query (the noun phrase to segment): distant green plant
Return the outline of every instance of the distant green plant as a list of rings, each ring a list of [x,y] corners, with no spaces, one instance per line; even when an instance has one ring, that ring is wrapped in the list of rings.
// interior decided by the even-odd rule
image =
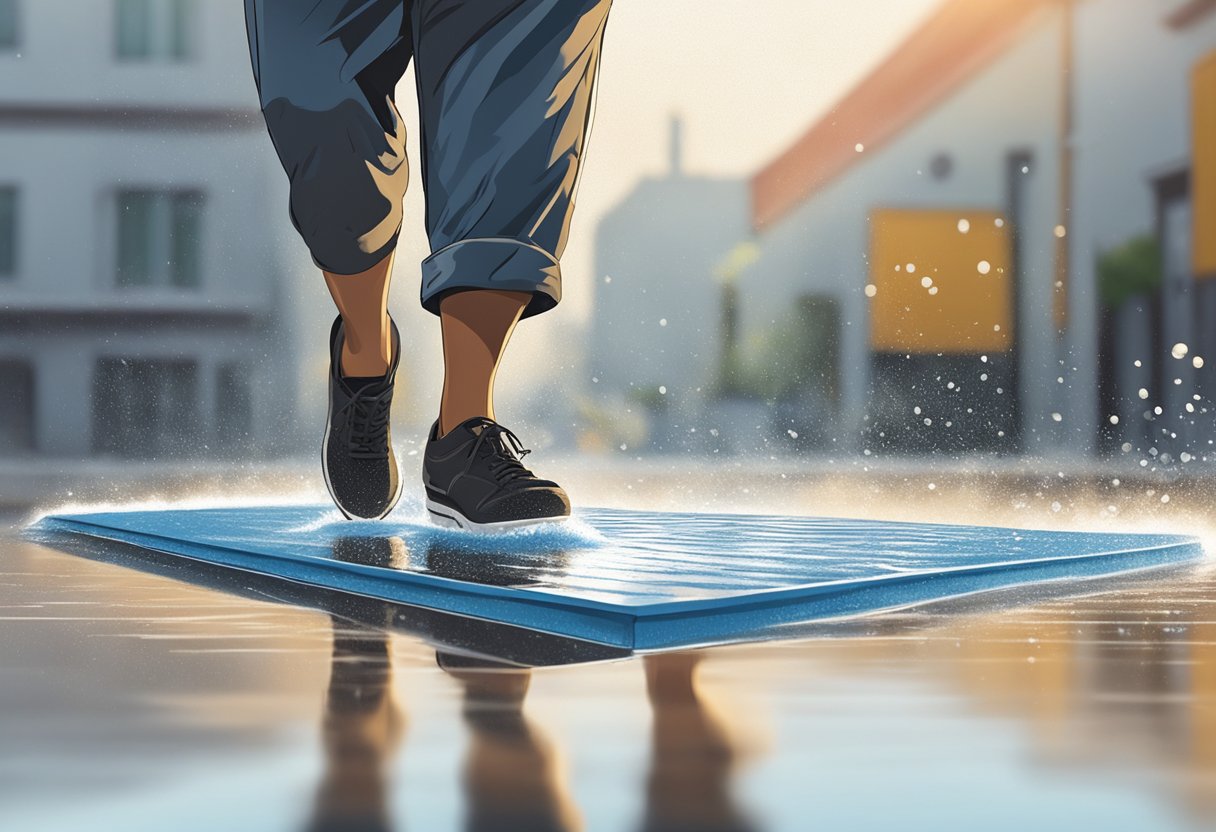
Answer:
[[[1143,235],[1131,239],[1123,244],[1100,255],[1097,266],[1100,301],[1107,307],[1116,308],[1133,296],[1155,292],[1161,284],[1162,278],[1161,247],[1153,235]]]
[[[837,370],[838,364],[837,342],[839,313],[834,299],[817,295],[804,295],[794,299],[786,313],[770,327],[750,334],[745,352],[740,345],[732,345],[724,355],[715,392],[720,396],[743,398],[773,402],[794,397],[809,388],[814,388],[833,401],[838,394]]]
[[[633,388],[628,394],[628,398],[642,407],[654,412],[666,409],[669,401],[668,397],[655,386]]]

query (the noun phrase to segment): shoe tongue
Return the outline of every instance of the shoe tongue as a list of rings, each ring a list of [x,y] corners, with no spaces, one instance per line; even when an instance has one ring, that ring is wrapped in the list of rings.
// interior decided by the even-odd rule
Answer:
[[[496,423],[483,417],[474,417],[457,426],[475,437],[479,437],[486,431],[498,427]]]
[[[487,444],[492,446],[499,453],[517,459],[518,455],[500,430],[492,432]],[[467,427],[468,431],[475,436],[479,437],[488,430],[492,430],[498,426],[492,423],[480,422]]]
[[[370,388],[374,387],[384,382],[384,376],[374,377],[359,377],[343,376],[343,381],[352,393],[358,393]]]

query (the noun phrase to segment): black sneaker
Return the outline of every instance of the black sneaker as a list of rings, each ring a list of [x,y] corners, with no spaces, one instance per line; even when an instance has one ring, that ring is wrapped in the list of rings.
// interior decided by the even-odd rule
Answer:
[[[437,421],[431,429],[423,458],[423,477],[426,490],[428,511],[433,522],[443,526],[480,531],[495,531],[542,522],[563,521],[571,514],[567,494],[555,482],[540,479],[522,464],[520,459],[529,452],[511,431],[486,417],[476,417],[465,421],[441,438]]]
[[[355,383],[341,374],[341,354],[344,338],[342,319],[339,315],[331,328],[330,344],[329,406],[322,458],[324,477],[333,500],[347,518],[379,519],[388,514],[400,498],[401,486],[396,460],[392,450],[389,420],[395,377],[400,357],[400,340],[396,324],[390,320],[394,353],[389,369],[383,378],[364,384]]]

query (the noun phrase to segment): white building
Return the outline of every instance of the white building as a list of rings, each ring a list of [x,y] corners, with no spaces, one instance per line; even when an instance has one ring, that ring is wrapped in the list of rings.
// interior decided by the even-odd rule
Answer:
[[[296,282],[318,279],[286,219],[286,185],[261,120],[250,72],[241,3],[204,0],[0,0],[0,389],[0,455],[153,457],[283,453],[299,450],[297,391],[301,374],[315,369],[302,360]]]
[[[1216,159],[1216,0],[1176,0],[1148,3],[1137,0],[1093,0],[1077,5],[1073,215],[1069,235],[1076,305],[1088,309],[1103,306],[1098,264],[1103,255],[1138,239],[1156,240],[1161,256],[1162,286],[1129,298],[1099,318],[1077,314],[1073,320],[1073,339],[1078,357],[1102,355],[1101,385],[1078,386],[1077,391],[1103,431],[1107,449],[1117,452],[1126,444],[1141,458],[1208,454],[1216,434],[1210,403],[1216,396]],[[1175,359],[1172,347],[1185,343],[1187,354]]]
[[[1177,415],[1194,392],[1193,372],[1167,353],[1176,340],[1216,355],[1216,344],[1203,345],[1216,309],[1190,318],[1209,293],[1192,291],[1196,277],[1215,274],[1216,194],[1211,154],[1216,151],[1216,5],[1212,0],[984,0],[946,0],[926,22],[827,114],[752,179],[752,218],[762,256],[739,279],[744,347],[786,320],[797,297],[835,302],[839,403],[822,414],[843,444],[894,451],[913,449],[1079,454],[1093,450],[1110,415],[1099,398],[1119,399],[1120,432],[1142,417],[1141,383],[1123,372],[1118,393],[1103,392],[1098,330],[1101,317],[1095,264],[1101,254],[1141,233],[1162,241],[1167,289],[1154,291],[1165,323],[1153,334],[1129,312],[1114,335],[1124,346],[1121,361],[1143,350],[1150,401]],[[1179,425],[1154,424],[1143,431],[1173,433],[1194,442]]]
[[[820,297],[836,301],[839,391],[835,408],[819,415],[844,447],[957,450],[1060,442],[1052,415],[1069,407],[1055,385],[1062,348],[1053,314],[1056,246],[1053,229],[1061,222],[1058,180],[1062,101],[1062,6],[1045,2],[949,0],[800,139],[752,178],[752,205],[761,256],[740,280],[745,338],[780,324],[795,297]]]
[[[586,357],[588,392],[609,419],[632,422],[627,413],[652,423],[641,428],[652,448],[670,450],[696,443],[688,429],[696,426],[717,384],[722,351],[723,264],[748,233],[746,181],[685,173],[680,162],[680,122],[673,120],[669,171],[664,176],[645,178],[596,227],[594,309]],[[591,422],[609,442],[619,427]]]

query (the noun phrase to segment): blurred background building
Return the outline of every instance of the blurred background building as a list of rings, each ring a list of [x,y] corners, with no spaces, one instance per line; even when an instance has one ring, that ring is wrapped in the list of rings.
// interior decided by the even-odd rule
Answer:
[[[620,87],[612,129],[593,141],[572,250],[564,264],[570,299],[542,326],[521,327],[500,398],[544,444],[618,453],[940,455],[1102,456],[1156,464],[1201,461],[1216,439],[1216,36],[1216,0],[922,0],[913,19],[914,0],[892,0],[847,15],[874,46],[834,105],[824,108],[807,89],[806,128],[773,155],[743,147],[746,169],[734,174],[685,162],[693,131],[672,118],[662,171],[638,163],[627,172],[597,168],[597,143],[633,130],[625,112],[650,66],[624,42],[608,44],[603,79]],[[314,456],[323,418],[324,335],[333,314],[320,280],[286,217],[286,184],[257,110],[240,4],[182,0],[0,0],[0,385],[0,459],[26,462],[187,457]],[[425,253],[417,182],[408,197],[394,309],[409,334],[397,418],[403,443],[430,424],[439,380],[437,330],[414,301],[417,262]],[[723,118],[782,124],[771,102],[789,84],[743,64],[727,80],[754,89],[755,109],[720,113]],[[697,105],[687,123],[706,118],[705,103],[681,80],[671,95]],[[899,5],[905,22],[880,46],[879,19]],[[619,10],[636,35],[654,14]],[[831,6],[794,4],[809,26]],[[413,124],[411,77],[399,97],[407,124]],[[619,138],[609,158],[629,160]]]
[[[282,287],[301,263],[276,223],[268,227],[264,217],[280,213],[286,194],[267,158],[269,150],[247,67],[239,4],[178,0],[116,0],[112,2],[0,0],[0,390],[0,453],[8,456],[147,458],[283,453],[295,433],[297,377],[293,308]]]
[[[882,453],[1133,453],[1154,463],[1200,459],[1216,437],[1211,403],[1216,352],[1216,202],[1216,3],[1205,0],[946,0],[827,113],[749,179],[749,232],[728,238],[739,201],[735,194],[678,191],[673,177],[657,199],[660,183],[644,182],[601,226],[598,290],[596,353],[611,353],[622,369],[601,372],[601,396],[643,392],[661,445],[667,440],[664,411],[689,383],[710,392],[684,420],[724,435],[714,446],[765,452],[775,448]],[[652,326],[654,318],[697,321],[679,334]],[[632,318],[615,293],[631,287]],[[690,233],[681,220],[695,217],[705,236]]]
[[[601,220],[596,230],[594,304],[584,373],[600,406],[592,409],[589,445],[621,438],[626,444],[642,435],[653,450],[676,451],[703,446],[695,432],[709,402],[717,396],[724,332],[729,327],[714,269],[748,230],[747,186],[744,180],[691,174],[682,168],[682,122],[674,116],[670,122],[669,167],[665,175],[645,178]],[[595,414],[615,414],[607,421],[595,421]]]

